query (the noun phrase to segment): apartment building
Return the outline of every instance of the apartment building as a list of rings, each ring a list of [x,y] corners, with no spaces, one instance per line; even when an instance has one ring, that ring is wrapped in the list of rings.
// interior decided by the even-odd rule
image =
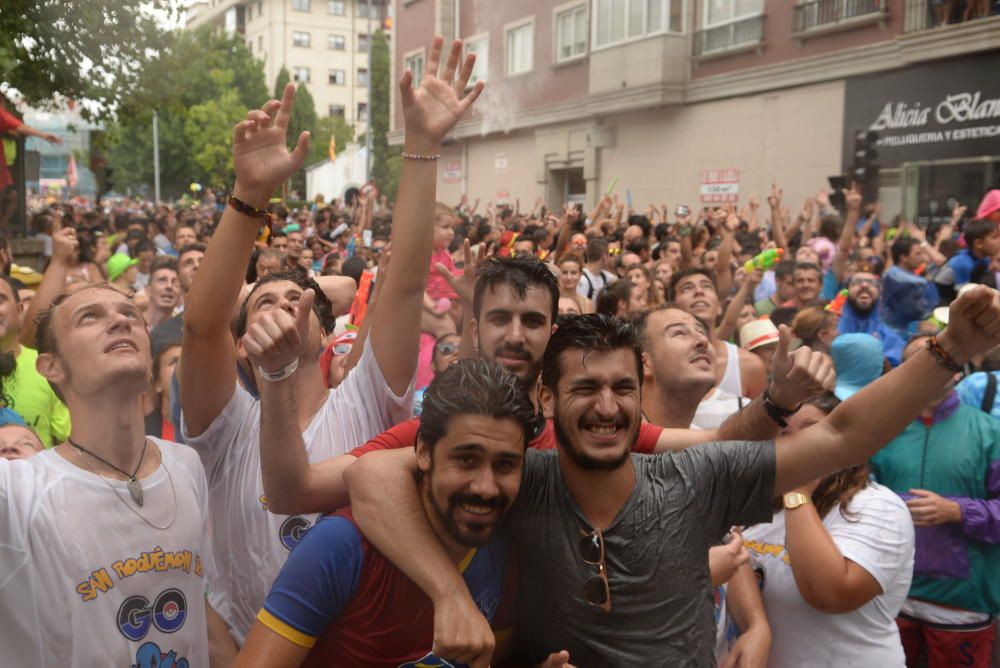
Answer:
[[[206,25],[243,36],[251,53],[263,62],[268,87],[272,90],[281,67],[286,67],[294,81],[306,83],[315,103],[317,115],[341,116],[354,126],[357,134],[364,132],[367,124],[368,100],[368,38],[379,27],[387,28],[390,8],[388,0],[199,0],[188,8],[186,28],[195,29]]]
[[[774,181],[783,184],[788,205],[796,208],[832,175],[843,174],[851,167],[857,130],[878,132],[879,188],[887,215],[898,211],[925,221],[944,215],[956,200],[974,207],[987,187],[1000,187],[1000,26],[1000,16],[968,16],[957,1],[952,16],[943,17],[929,0],[404,0],[396,0],[395,69],[423,72],[426,46],[434,34],[462,38],[479,59],[474,77],[488,82],[474,116],[458,125],[445,147],[440,165],[440,198],[456,202],[463,192],[481,200],[529,203],[542,196],[551,207],[571,199],[591,205],[612,186],[637,209],[661,203],[692,205],[765,196]],[[395,105],[393,141],[401,141],[401,112]]]

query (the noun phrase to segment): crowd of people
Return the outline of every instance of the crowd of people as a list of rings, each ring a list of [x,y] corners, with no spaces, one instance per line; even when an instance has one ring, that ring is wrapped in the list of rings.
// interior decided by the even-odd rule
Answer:
[[[841,194],[818,190],[794,212],[780,186],[740,207],[651,206],[636,212],[610,193],[588,211],[579,206],[447,204],[435,201],[440,145],[484,89],[468,85],[475,59],[437,38],[420,82],[406,72],[398,90],[405,121],[402,174],[394,203],[367,188],[346,200],[289,208],[271,197],[303,165],[310,137],[286,137],[296,87],[251,112],[234,128],[232,193],[177,205],[132,201],[39,203],[31,224],[48,260],[41,275],[12,265],[9,249],[0,247],[0,641],[11,666],[547,666],[990,666],[1000,599],[1000,294],[1000,189],[986,193],[975,212],[957,205],[949,222],[923,228],[864,199],[860,184]]]

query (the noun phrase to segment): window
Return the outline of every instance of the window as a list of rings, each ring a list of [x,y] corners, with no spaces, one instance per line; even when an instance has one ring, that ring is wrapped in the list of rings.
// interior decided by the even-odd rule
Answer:
[[[345,70],[339,69],[331,69],[328,74],[328,83],[332,85],[344,85],[346,82],[346,75]]]
[[[404,71],[407,70],[411,71],[413,75],[413,85],[418,86],[423,76],[425,68],[425,57],[423,51],[410,55],[404,58]]]
[[[465,54],[475,54],[476,58],[475,65],[469,80],[469,85],[472,86],[480,81],[486,81],[489,68],[489,41],[486,35],[470,37],[464,40]]]
[[[309,12],[311,8],[310,9],[311,0],[292,0],[292,7],[293,11],[305,12]]]
[[[681,20],[682,0],[594,0],[595,47],[602,47],[667,31],[681,32]],[[720,0],[706,0],[710,3],[716,3]],[[561,50],[563,44],[560,40],[559,45]],[[740,3],[745,0],[735,0]]]
[[[531,71],[533,67],[534,25],[533,21],[507,29],[506,34],[506,74],[515,75]]]
[[[378,19],[378,9],[375,5],[373,0],[359,0],[357,11],[357,16],[361,18],[368,18],[370,13],[372,19]]]
[[[306,67],[293,67],[293,80],[297,83],[308,83],[310,80],[310,68]]]
[[[344,35],[334,34],[328,35],[328,48],[332,50],[345,50],[346,46],[346,41]]]
[[[759,14],[763,11],[763,0],[709,0],[705,4],[705,13],[704,26],[711,26],[738,20]]]
[[[358,102],[357,105],[357,115],[356,120],[362,122],[367,122],[367,116],[368,106],[366,102]]]
[[[368,44],[369,42],[367,34],[357,34],[357,50],[360,52],[368,52]]]
[[[339,116],[340,117],[344,117],[345,113],[345,107],[342,105],[330,104],[328,110],[328,115],[331,117]]]
[[[309,47],[311,42],[311,37],[309,32],[293,31],[292,34],[292,42],[294,47]]]
[[[584,55],[587,49],[587,11],[585,5],[581,5],[556,14],[556,61],[561,62]]]
[[[346,14],[346,2],[343,0],[330,0],[328,3],[328,13],[332,15],[343,16]]]
[[[365,68],[359,68],[357,71],[357,85],[362,86],[367,86],[369,77],[368,74],[368,70]]]

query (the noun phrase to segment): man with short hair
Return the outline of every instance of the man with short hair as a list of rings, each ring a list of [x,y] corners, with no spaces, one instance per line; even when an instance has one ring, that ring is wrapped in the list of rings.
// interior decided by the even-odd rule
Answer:
[[[302,230],[298,224],[294,224],[287,227],[285,233],[288,241],[287,248],[285,252],[285,265],[284,269],[290,271],[298,268],[304,247],[304,238]]]
[[[175,315],[183,313],[186,297],[190,290],[206,252],[207,248],[206,244],[200,243],[195,243],[182,247],[179,251],[177,261],[178,276],[181,298],[175,310]]]
[[[881,317],[887,326],[891,328],[902,338],[907,338],[918,323],[930,316],[931,312],[938,304],[939,298],[937,290],[933,284],[923,276],[927,264],[926,241],[922,242],[912,237],[900,237],[895,240],[891,248],[893,264],[882,276],[882,302]]]
[[[260,221],[254,210],[264,210],[274,190],[301,167],[309,148],[306,134],[301,135],[293,153],[286,148],[286,133],[296,88],[289,83],[280,102],[273,99],[236,126],[233,149],[236,177],[233,204],[226,208],[187,300],[179,377],[185,441],[199,453],[210,479],[213,540],[233,555],[222,565],[217,584],[229,599],[225,614],[239,642],[243,641],[275,575],[315,518],[301,516],[283,517],[267,512],[269,505],[262,488],[260,442],[271,427],[258,401],[237,380],[237,359],[247,357],[244,335],[271,326],[270,312],[278,308],[294,314],[302,298],[313,306],[299,354],[276,373],[255,368],[245,382],[250,387],[293,377],[298,400],[296,409],[281,408],[294,426],[295,446],[285,440],[286,455],[324,461],[369,439],[410,416],[424,282],[429,268],[437,170],[433,160],[404,159],[393,231],[393,261],[375,305],[365,318],[372,323],[359,360],[338,389],[328,390],[319,362],[323,339],[335,325],[329,301],[316,282],[296,272],[274,274],[258,282],[240,307],[235,344],[230,326]],[[409,154],[437,155],[442,140],[477,97],[482,85],[467,93],[436,77],[442,43],[436,39],[422,83],[412,88],[406,75],[400,93],[407,119],[404,145]],[[453,77],[462,43],[454,43],[444,73]],[[472,70],[469,64],[462,71],[466,80]]]
[[[256,263],[256,274],[258,280],[266,277],[271,274],[279,272],[284,264],[284,256],[282,252],[275,248],[269,247],[260,250]]]
[[[286,233],[279,231],[274,231],[269,239],[269,246],[274,249],[282,253],[283,257],[287,255],[289,243]]]
[[[37,435],[31,428],[23,424],[18,424],[14,422],[7,422],[0,425],[0,459],[14,460],[30,458],[43,451],[44,447]]]
[[[586,258],[587,262],[582,271],[580,282],[577,288],[577,293],[586,298],[591,300],[595,306],[597,298],[601,291],[614,282],[617,278],[614,273],[608,270],[609,260],[609,244],[607,240],[602,238],[591,238],[587,243]]]
[[[150,328],[154,328],[167,319],[172,317],[181,300],[181,291],[176,259],[169,256],[159,256],[153,262],[150,269],[149,280],[145,290],[149,303],[146,313],[146,318]],[[189,260],[192,254],[188,253]]]
[[[872,334],[881,340],[885,356],[893,367],[898,366],[902,360],[902,353],[905,341],[889,327],[882,322],[880,315],[880,307],[881,289],[879,276],[866,271],[854,272],[847,282],[848,296],[839,321],[838,330],[841,334],[858,333]]]
[[[214,570],[207,518],[208,491],[204,471],[194,452],[173,443],[144,436],[142,405],[150,374],[150,342],[141,311],[131,300],[108,286],[89,286],[56,299],[40,317],[38,329],[38,370],[67,401],[74,425],[68,441],[15,465],[0,459],[0,643],[14,664],[29,666],[97,666],[208,665],[210,652],[224,662],[236,653],[225,626],[207,603],[205,576]]]
[[[803,484],[867,459],[898,433],[951,378],[952,369],[1000,342],[1000,299],[984,287],[957,299],[951,311],[949,328],[904,364],[841,404],[828,418],[805,430],[767,442],[710,444],[656,457],[629,456],[641,419],[641,352],[631,326],[597,314],[575,317],[553,335],[543,363],[541,401],[556,425],[558,448],[556,453],[527,452],[520,496],[509,512],[504,528],[518,551],[520,577],[515,639],[521,662],[543,661],[553,651],[566,650],[577,665],[714,665],[712,609],[705,552],[734,525],[766,521],[772,516],[774,498]],[[354,517],[367,538],[435,602],[435,645],[442,659],[486,666],[493,646],[492,633],[471,601],[445,552],[431,543],[432,531],[421,511],[412,477],[416,463],[411,453],[401,451],[364,457],[346,471]]]
[[[755,398],[763,392],[767,383],[767,370],[760,358],[728,342],[717,339],[715,332],[717,323],[722,311],[715,284],[714,276],[709,270],[698,267],[691,267],[675,273],[671,278],[670,300],[702,321],[709,326],[716,360],[716,386],[723,392],[731,396]]]
[[[822,270],[819,265],[811,263],[800,263],[795,266],[794,275],[795,293],[791,305],[800,310],[818,304],[822,287]]]
[[[434,537],[461,575],[479,609],[499,634],[510,628],[513,587],[505,543],[495,535],[508,506],[517,498],[528,428],[535,409],[518,381],[494,364],[463,359],[437,375],[426,390],[416,453],[419,463],[420,504],[433,526]],[[394,668],[401,665],[444,665],[432,652],[434,610],[429,598],[365,540],[346,509],[320,519],[291,554],[271,588],[238,660],[240,667],[292,668],[303,663]],[[278,367],[285,361],[281,350],[250,336],[247,344],[269,352],[253,358],[263,366]],[[263,402],[287,400],[289,381],[264,385]]]
[[[967,283],[981,282],[989,268],[991,262],[1000,252],[1000,232],[996,223],[988,220],[977,219],[966,223],[963,234],[966,247],[950,258],[934,277],[934,281],[940,294],[943,303],[948,303],[957,296],[958,290]]]
[[[768,316],[778,308],[794,299],[795,295],[795,263],[790,260],[778,262],[774,269],[774,278],[775,292],[768,297],[757,301],[754,305],[755,312],[760,317]]]
[[[194,227],[190,225],[180,225],[175,228],[174,237],[174,247],[178,252],[188,245],[198,244],[198,237]]]

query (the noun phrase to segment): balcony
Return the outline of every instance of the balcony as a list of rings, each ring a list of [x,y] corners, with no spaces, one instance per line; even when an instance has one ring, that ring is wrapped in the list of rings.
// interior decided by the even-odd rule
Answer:
[[[985,12],[979,11],[984,8],[979,4],[971,0],[965,3],[949,2],[943,2],[936,4],[930,0],[906,0],[906,18],[903,30],[908,33],[939,27],[977,21],[1000,15],[1000,8],[993,1],[986,3]]]
[[[723,24],[700,30],[694,33],[693,55],[696,60],[705,60],[716,57],[760,49],[763,44],[763,33],[764,15],[760,14],[751,17],[740,19]]]
[[[873,24],[884,24],[887,15],[886,0],[810,0],[794,7],[793,34],[798,38],[840,31]]]

